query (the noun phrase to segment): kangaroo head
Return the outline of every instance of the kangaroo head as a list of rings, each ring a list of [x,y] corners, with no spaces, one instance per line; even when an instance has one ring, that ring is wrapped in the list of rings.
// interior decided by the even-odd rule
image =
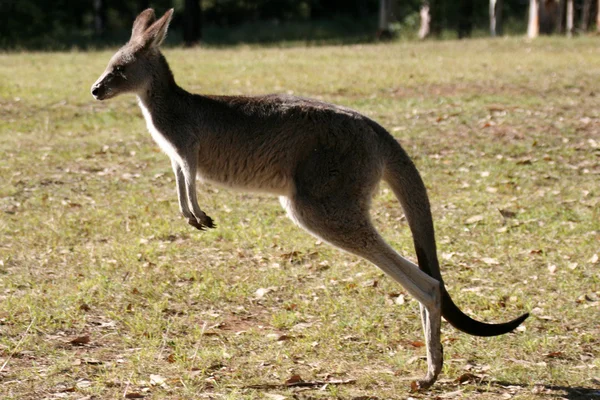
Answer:
[[[161,56],[159,49],[160,44],[164,41],[173,12],[173,8],[166,12],[160,19],[156,20],[154,10],[148,9],[139,14],[133,24],[131,39],[110,59],[106,69],[91,88],[91,92],[96,100],[105,100],[126,92],[140,93],[146,89],[157,71]]]

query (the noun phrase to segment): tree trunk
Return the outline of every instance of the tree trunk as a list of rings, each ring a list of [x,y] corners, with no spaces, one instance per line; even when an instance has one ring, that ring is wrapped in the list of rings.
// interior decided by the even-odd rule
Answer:
[[[490,0],[489,8],[490,22],[490,35],[493,37],[497,36],[501,36],[503,32],[502,21],[502,16],[503,0]]]
[[[556,23],[557,6],[554,0],[539,0],[538,22],[539,20],[539,33],[542,34],[549,35],[553,33],[555,29]]]
[[[503,35],[503,0],[496,0],[496,5],[495,9],[496,17],[496,33],[499,37]]]
[[[529,9],[529,16],[527,34],[528,38],[536,38],[539,34],[539,27],[538,4],[538,0],[530,0]]]
[[[106,6],[105,1],[101,0],[93,0],[94,18],[93,17],[94,33],[97,36],[103,36],[105,32],[106,18]]]
[[[574,10],[574,7],[573,0],[566,0],[567,1],[566,18],[566,33],[568,37],[571,37],[573,33]]]
[[[200,42],[202,35],[202,23],[201,0],[185,0],[185,8],[183,18],[184,18],[183,25],[183,38],[185,46],[192,46],[196,45]]]
[[[585,32],[588,30],[589,26],[591,10],[591,0],[584,0],[582,10],[580,27],[583,32]]]
[[[596,27],[597,33],[600,33],[600,0],[597,1],[596,13],[597,11],[596,18]]]
[[[560,0],[559,2],[555,25],[558,33],[561,34],[565,32],[565,22],[564,24],[565,16],[565,7],[566,5],[565,0]]]
[[[392,8],[392,0],[379,0],[379,20],[377,36],[380,39],[391,39],[390,19]]]
[[[429,36],[430,30],[430,22],[431,18],[430,15],[430,8],[428,3],[424,3],[421,7],[420,12],[420,27],[418,35],[420,39],[424,39]]]

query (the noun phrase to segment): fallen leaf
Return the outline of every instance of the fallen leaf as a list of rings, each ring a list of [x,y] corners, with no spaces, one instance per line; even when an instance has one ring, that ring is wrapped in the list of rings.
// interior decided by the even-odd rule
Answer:
[[[155,374],[151,374],[150,377],[150,384],[153,386],[160,386],[164,388],[167,386],[166,383],[166,379],[163,377],[159,375]]]
[[[364,287],[377,287],[378,285],[378,281],[376,280],[368,280],[362,283],[363,288]]]
[[[84,335],[86,336],[81,336],[71,340],[71,341],[68,342],[73,345],[80,346],[84,345],[89,343],[90,341],[91,340],[89,335]]]
[[[517,160],[516,164],[519,165],[531,165],[532,163],[532,158],[530,157],[524,157],[518,160]]]
[[[285,381],[285,384],[289,386],[303,382],[304,382],[300,375],[296,374],[293,375]]]
[[[481,381],[483,378],[482,376],[467,372],[461,375],[457,378],[454,381],[458,383],[475,382]]]
[[[435,399],[449,399],[454,398],[461,395],[463,391],[464,390],[456,390],[458,391],[449,392],[441,394],[435,397]]]
[[[257,299],[261,299],[267,294],[276,290],[278,289],[275,287],[269,287],[267,288],[260,288],[255,291],[255,298]]]
[[[506,219],[508,219],[515,218],[517,214],[513,211],[503,209],[499,209],[500,214]]]
[[[599,298],[597,294],[595,293],[588,293],[590,294],[586,294],[585,297],[586,300],[591,302],[595,302],[599,301]]]
[[[287,397],[282,395],[276,394],[265,393],[264,396],[270,399],[275,400],[283,400],[287,399]]]
[[[493,258],[489,258],[485,257],[481,259],[485,264],[490,265],[499,265],[500,263],[500,262]]]
[[[84,358],[86,359],[82,359],[81,362],[88,365],[102,365],[103,363],[103,362],[97,359],[93,358]]]
[[[411,346],[412,344],[412,346],[417,348],[424,347],[425,345],[425,343],[421,341],[414,341],[410,343]]]
[[[476,215],[469,218],[464,222],[467,224],[474,224],[483,220],[484,218],[484,216],[482,215]]]
[[[588,261],[589,263],[594,264],[598,263],[599,259],[599,258],[598,254],[594,254]]]
[[[554,351],[556,352],[551,352],[547,354],[545,354],[545,357],[550,358],[562,358],[563,354],[563,352],[559,351]]]
[[[87,388],[91,386],[91,381],[85,379],[81,379],[76,383],[76,387],[80,389]]]
[[[123,397],[130,399],[138,399],[146,397],[142,394],[137,392],[131,392],[133,393],[128,393]]]

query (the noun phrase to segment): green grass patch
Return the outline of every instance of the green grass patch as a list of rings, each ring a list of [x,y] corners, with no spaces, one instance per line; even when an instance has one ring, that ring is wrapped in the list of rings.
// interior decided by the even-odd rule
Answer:
[[[417,303],[401,288],[368,263],[319,242],[293,225],[274,198],[205,186],[198,188],[202,206],[218,223],[218,229],[198,233],[180,219],[170,162],[151,140],[133,95],[95,103],[88,91],[109,60],[112,52],[24,53],[0,54],[0,397],[8,399],[71,398],[119,398],[136,393],[150,399],[243,398],[350,399],[435,398],[494,399],[596,398],[600,396],[600,263],[600,112],[598,108],[600,57],[595,37],[572,40],[543,38],[534,42],[514,39],[405,43],[306,48],[169,49],[165,51],[180,85],[194,92],[237,95],[286,92],[351,106],[379,121],[395,135],[416,162],[430,191],[444,279],[457,304],[482,320],[504,321],[526,311],[533,312],[522,331],[492,339],[469,337],[444,324],[445,367],[439,383],[428,393],[410,393],[410,379],[423,374],[426,367]],[[384,184],[376,196],[371,216],[383,234],[398,251],[414,259],[410,234],[398,202]],[[306,388],[285,387],[295,375],[312,382],[334,382]]]

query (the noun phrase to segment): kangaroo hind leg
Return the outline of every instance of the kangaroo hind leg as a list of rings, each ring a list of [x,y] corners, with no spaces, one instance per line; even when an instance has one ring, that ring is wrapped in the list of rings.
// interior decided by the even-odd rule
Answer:
[[[309,232],[341,249],[357,255],[373,263],[405,287],[407,291],[421,303],[427,350],[428,371],[424,379],[417,382],[419,388],[425,388],[432,385],[441,371],[443,360],[440,338],[441,312],[441,303],[440,282],[421,271],[414,263],[401,256],[384,241],[371,223],[368,211],[368,202],[353,201],[351,196],[340,193],[324,198],[312,198],[306,195],[280,199],[287,210],[290,218]]]

